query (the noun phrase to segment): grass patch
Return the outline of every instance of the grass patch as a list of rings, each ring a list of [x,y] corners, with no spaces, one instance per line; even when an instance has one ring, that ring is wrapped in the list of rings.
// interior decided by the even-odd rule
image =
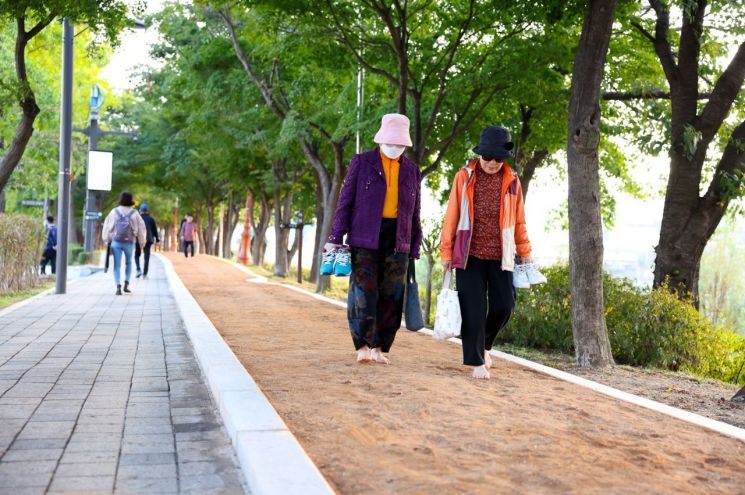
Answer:
[[[3,309],[15,303],[36,295],[54,286],[54,281],[43,282],[40,286],[34,288],[0,295],[0,309]]]

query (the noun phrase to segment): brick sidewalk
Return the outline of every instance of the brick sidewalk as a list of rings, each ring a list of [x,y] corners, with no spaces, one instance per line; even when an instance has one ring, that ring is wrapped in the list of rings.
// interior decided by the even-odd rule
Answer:
[[[132,295],[114,296],[113,275],[100,273],[69,284],[66,296],[46,295],[0,318],[0,493],[144,493],[244,494],[243,480],[228,437],[211,400],[180,319],[160,261],[154,257],[149,280],[135,280]]]

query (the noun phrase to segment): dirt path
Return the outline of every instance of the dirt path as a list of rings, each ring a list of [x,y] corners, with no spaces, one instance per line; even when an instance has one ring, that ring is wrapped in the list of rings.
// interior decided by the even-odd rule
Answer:
[[[186,260],[179,256],[169,256],[181,278],[317,465],[339,493],[620,493],[745,493],[744,443],[510,364],[496,360],[490,383],[474,382],[461,362],[461,347],[401,330],[391,353],[392,366],[356,364],[343,310],[284,288],[247,283],[244,273],[218,260],[204,256]]]

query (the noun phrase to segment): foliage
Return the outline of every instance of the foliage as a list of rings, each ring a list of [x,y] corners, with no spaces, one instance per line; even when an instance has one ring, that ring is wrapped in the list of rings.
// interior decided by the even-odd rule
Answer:
[[[687,303],[679,300],[664,287],[654,290],[636,288],[627,280],[612,277],[606,274],[604,278],[605,314],[613,355],[617,363],[685,371],[730,382],[736,379],[740,363],[745,359],[745,339],[731,331],[714,325]],[[499,336],[497,340],[521,346],[544,348],[573,353],[573,341],[571,329],[571,296],[569,292],[569,270],[565,265],[542,269],[550,282],[518,293],[515,313],[512,320]],[[745,384],[745,376],[740,376],[740,382]]]
[[[59,105],[61,73],[61,27],[54,23],[31,40],[29,45],[27,59],[27,68],[41,112],[34,123],[35,130],[27,147],[22,160],[14,172],[9,183],[7,212],[22,212],[20,200],[52,198],[57,195],[58,163]],[[105,87],[105,83],[98,80],[100,71],[108,62],[111,50],[107,47],[100,47],[92,53],[89,49],[94,43],[94,35],[89,29],[76,37],[74,46],[75,72],[73,92],[73,127],[86,128],[88,116],[88,101],[91,86],[97,81]],[[0,119],[0,141],[10,142],[17,122],[20,117],[20,109],[10,103],[14,94],[13,85],[0,88],[0,104],[6,100],[5,118]],[[87,138],[79,133],[73,133],[72,176],[77,177],[84,176],[87,157]],[[0,80],[11,82],[15,79],[11,50],[0,50]],[[0,29],[0,39],[10,40],[15,33],[11,25],[2,25]],[[112,97],[109,102],[116,105],[116,98]]]
[[[735,329],[739,333],[745,336],[745,277],[742,270],[732,268],[745,266],[745,252],[741,235],[738,231],[734,219],[729,217],[710,240],[702,258],[699,286],[700,311],[715,324]]]
[[[45,233],[41,223],[35,219],[22,215],[0,214],[0,265],[0,294],[27,289],[36,286],[39,282],[39,263],[45,238]]]

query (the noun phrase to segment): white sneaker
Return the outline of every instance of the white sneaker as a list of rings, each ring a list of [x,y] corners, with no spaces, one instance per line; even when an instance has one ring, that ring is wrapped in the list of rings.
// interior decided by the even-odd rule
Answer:
[[[534,263],[528,263],[530,264],[523,265],[529,284],[534,285],[547,283],[547,279],[538,269]]]
[[[529,288],[530,286],[526,270],[526,265],[518,265],[516,264],[514,268],[513,275],[513,284],[515,288]]]

